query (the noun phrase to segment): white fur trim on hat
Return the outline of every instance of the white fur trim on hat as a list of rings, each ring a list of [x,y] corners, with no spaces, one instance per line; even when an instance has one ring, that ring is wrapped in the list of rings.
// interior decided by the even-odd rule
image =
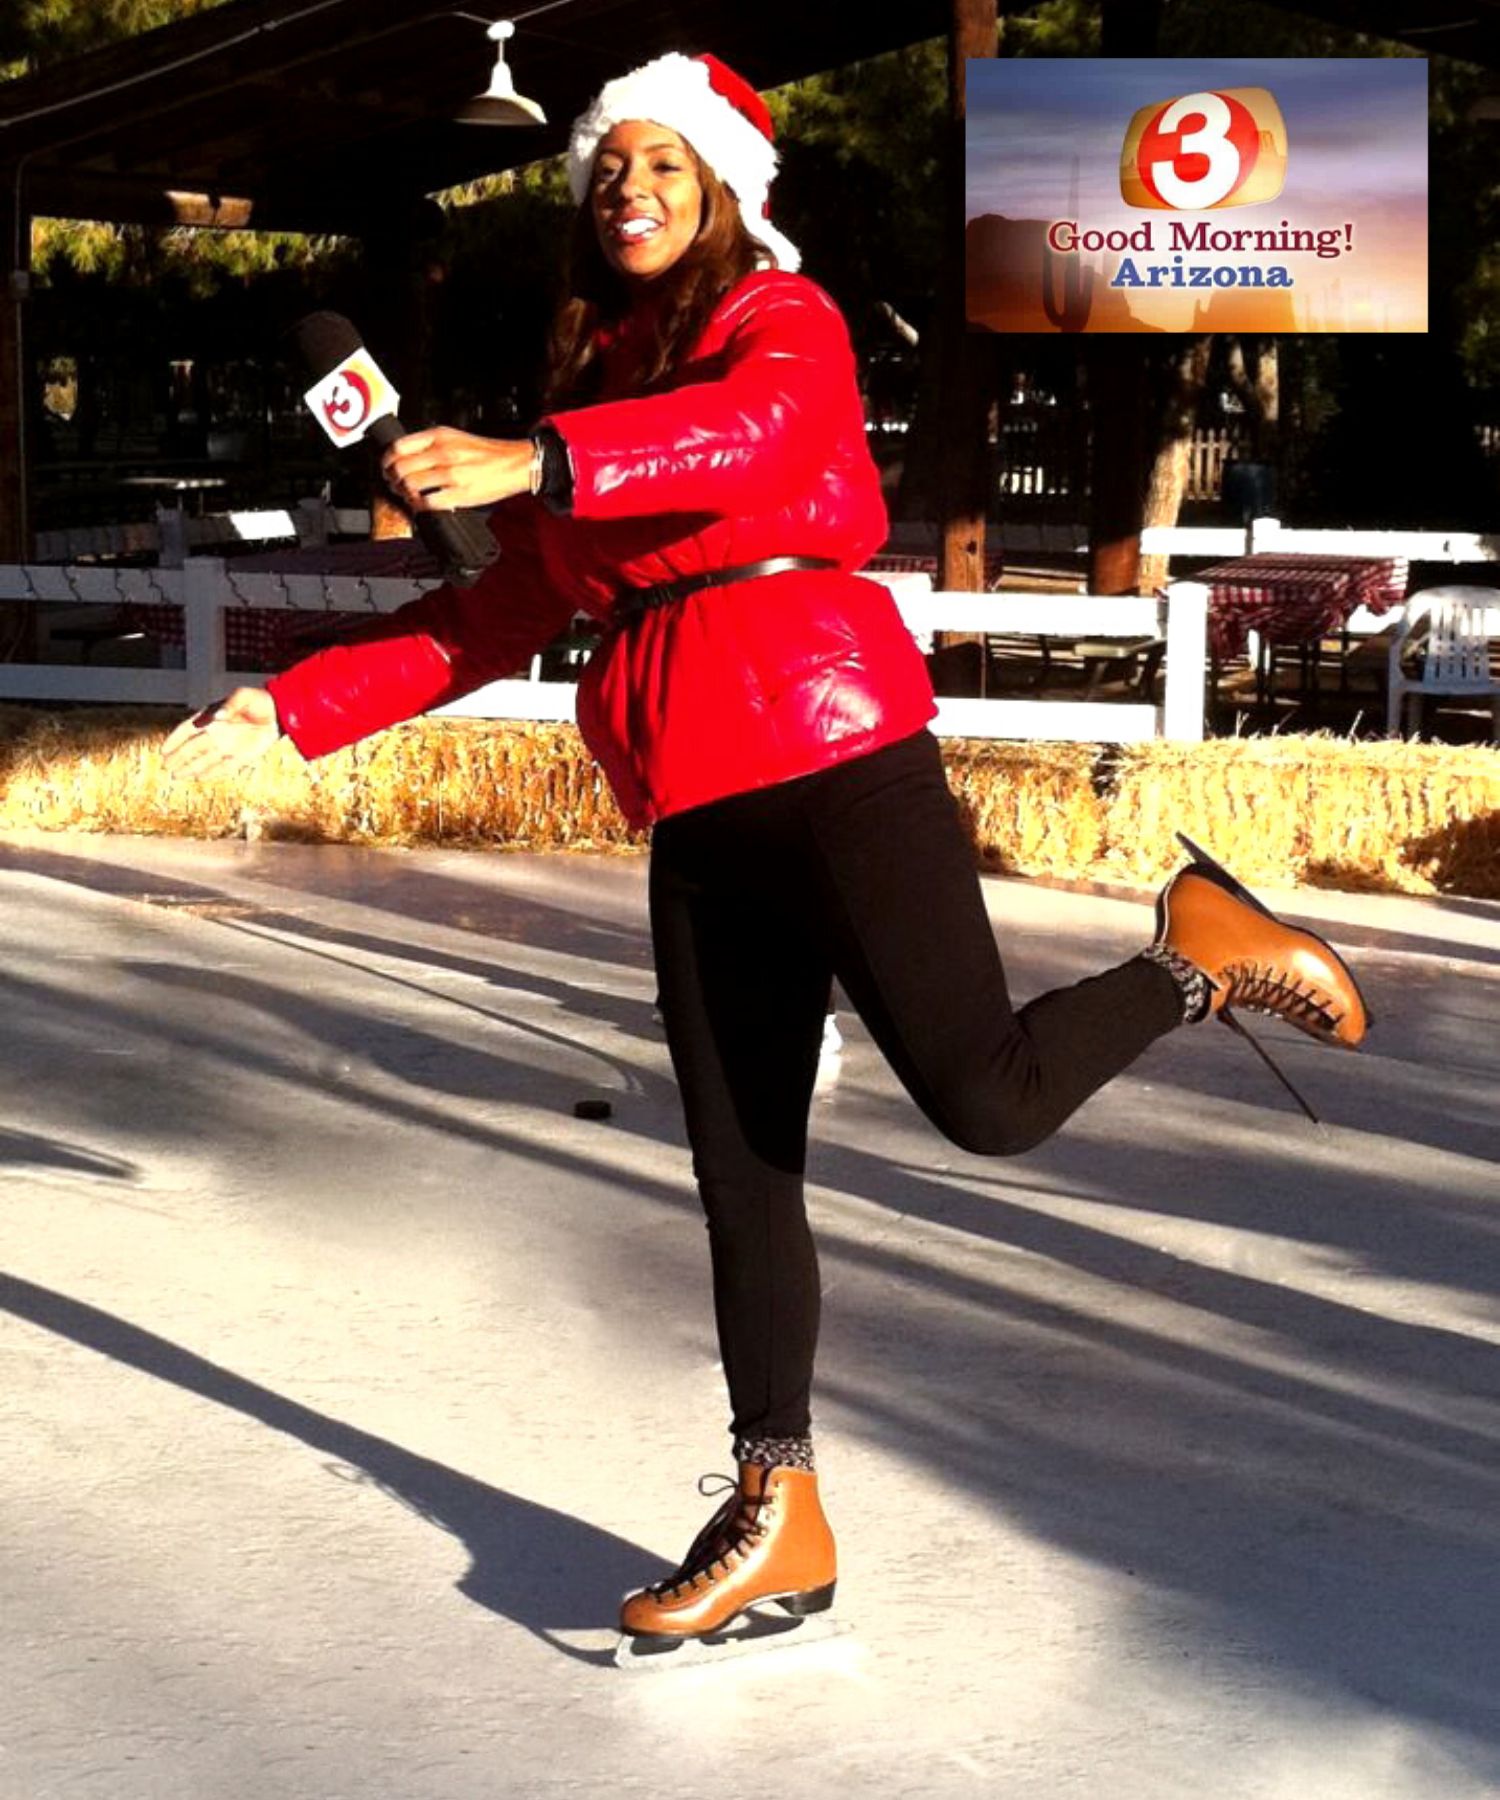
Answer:
[[[775,147],[762,131],[712,86],[708,69],[701,61],[673,51],[605,85],[589,109],[574,121],[568,152],[568,177],[574,201],[581,204],[588,191],[594,159],[600,142],[615,125],[632,120],[648,120],[677,132],[735,195],[748,233],[765,246],[778,268],[794,272],[800,265],[799,251],[766,217],[768,191],[778,163]]]

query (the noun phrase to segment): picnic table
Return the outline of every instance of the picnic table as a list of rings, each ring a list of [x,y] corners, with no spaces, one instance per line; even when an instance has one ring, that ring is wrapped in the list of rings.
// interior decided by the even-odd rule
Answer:
[[[1325,638],[1342,634],[1351,615],[1360,607],[1378,615],[1399,606],[1405,598],[1409,568],[1405,558],[1282,552],[1262,552],[1235,558],[1202,570],[1195,578],[1209,587],[1209,649],[1215,673],[1223,662],[1248,654],[1254,638],[1257,701],[1268,701],[1276,646],[1293,646],[1301,653],[1305,676],[1316,693],[1318,650]]]

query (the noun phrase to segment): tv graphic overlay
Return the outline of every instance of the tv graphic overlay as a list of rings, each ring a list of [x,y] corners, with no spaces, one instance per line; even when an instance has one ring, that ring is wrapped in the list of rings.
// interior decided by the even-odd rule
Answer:
[[[966,134],[966,311],[971,329],[1005,332],[1414,332],[1427,330],[1427,69],[1420,59],[974,59],[969,62]]]

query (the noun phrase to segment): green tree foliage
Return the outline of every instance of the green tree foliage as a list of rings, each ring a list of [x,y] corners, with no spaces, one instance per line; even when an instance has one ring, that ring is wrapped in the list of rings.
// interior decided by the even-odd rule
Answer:
[[[533,420],[538,412],[546,329],[560,291],[574,210],[561,157],[451,190],[439,197],[445,212],[444,228],[433,249],[441,277],[432,347],[432,383],[447,421],[479,431],[502,431]]]
[[[873,343],[891,341],[891,324],[874,312],[882,301],[917,323],[924,315],[945,232],[953,224],[943,157],[947,132],[946,44],[938,39],[788,85],[768,98],[784,154],[773,197],[778,223],[802,250],[806,269],[834,292],[856,318],[857,329]]]
[[[1004,56],[1043,57],[1098,55],[1100,46],[1100,24],[1098,0],[1043,0],[1038,4],[1016,4],[1001,0],[1002,27],[999,53]]]

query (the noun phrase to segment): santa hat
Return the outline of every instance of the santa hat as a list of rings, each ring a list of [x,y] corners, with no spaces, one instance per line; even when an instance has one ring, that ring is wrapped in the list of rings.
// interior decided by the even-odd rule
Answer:
[[[764,103],[746,81],[712,55],[690,57],[673,51],[605,85],[589,109],[574,122],[568,152],[568,175],[573,198],[580,204],[588,191],[594,158],[601,141],[616,124],[645,119],[677,132],[735,195],[748,233],[766,247],[777,267],[794,272],[801,262],[797,248],[769,222],[768,190],[777,166],[772,120]]]

